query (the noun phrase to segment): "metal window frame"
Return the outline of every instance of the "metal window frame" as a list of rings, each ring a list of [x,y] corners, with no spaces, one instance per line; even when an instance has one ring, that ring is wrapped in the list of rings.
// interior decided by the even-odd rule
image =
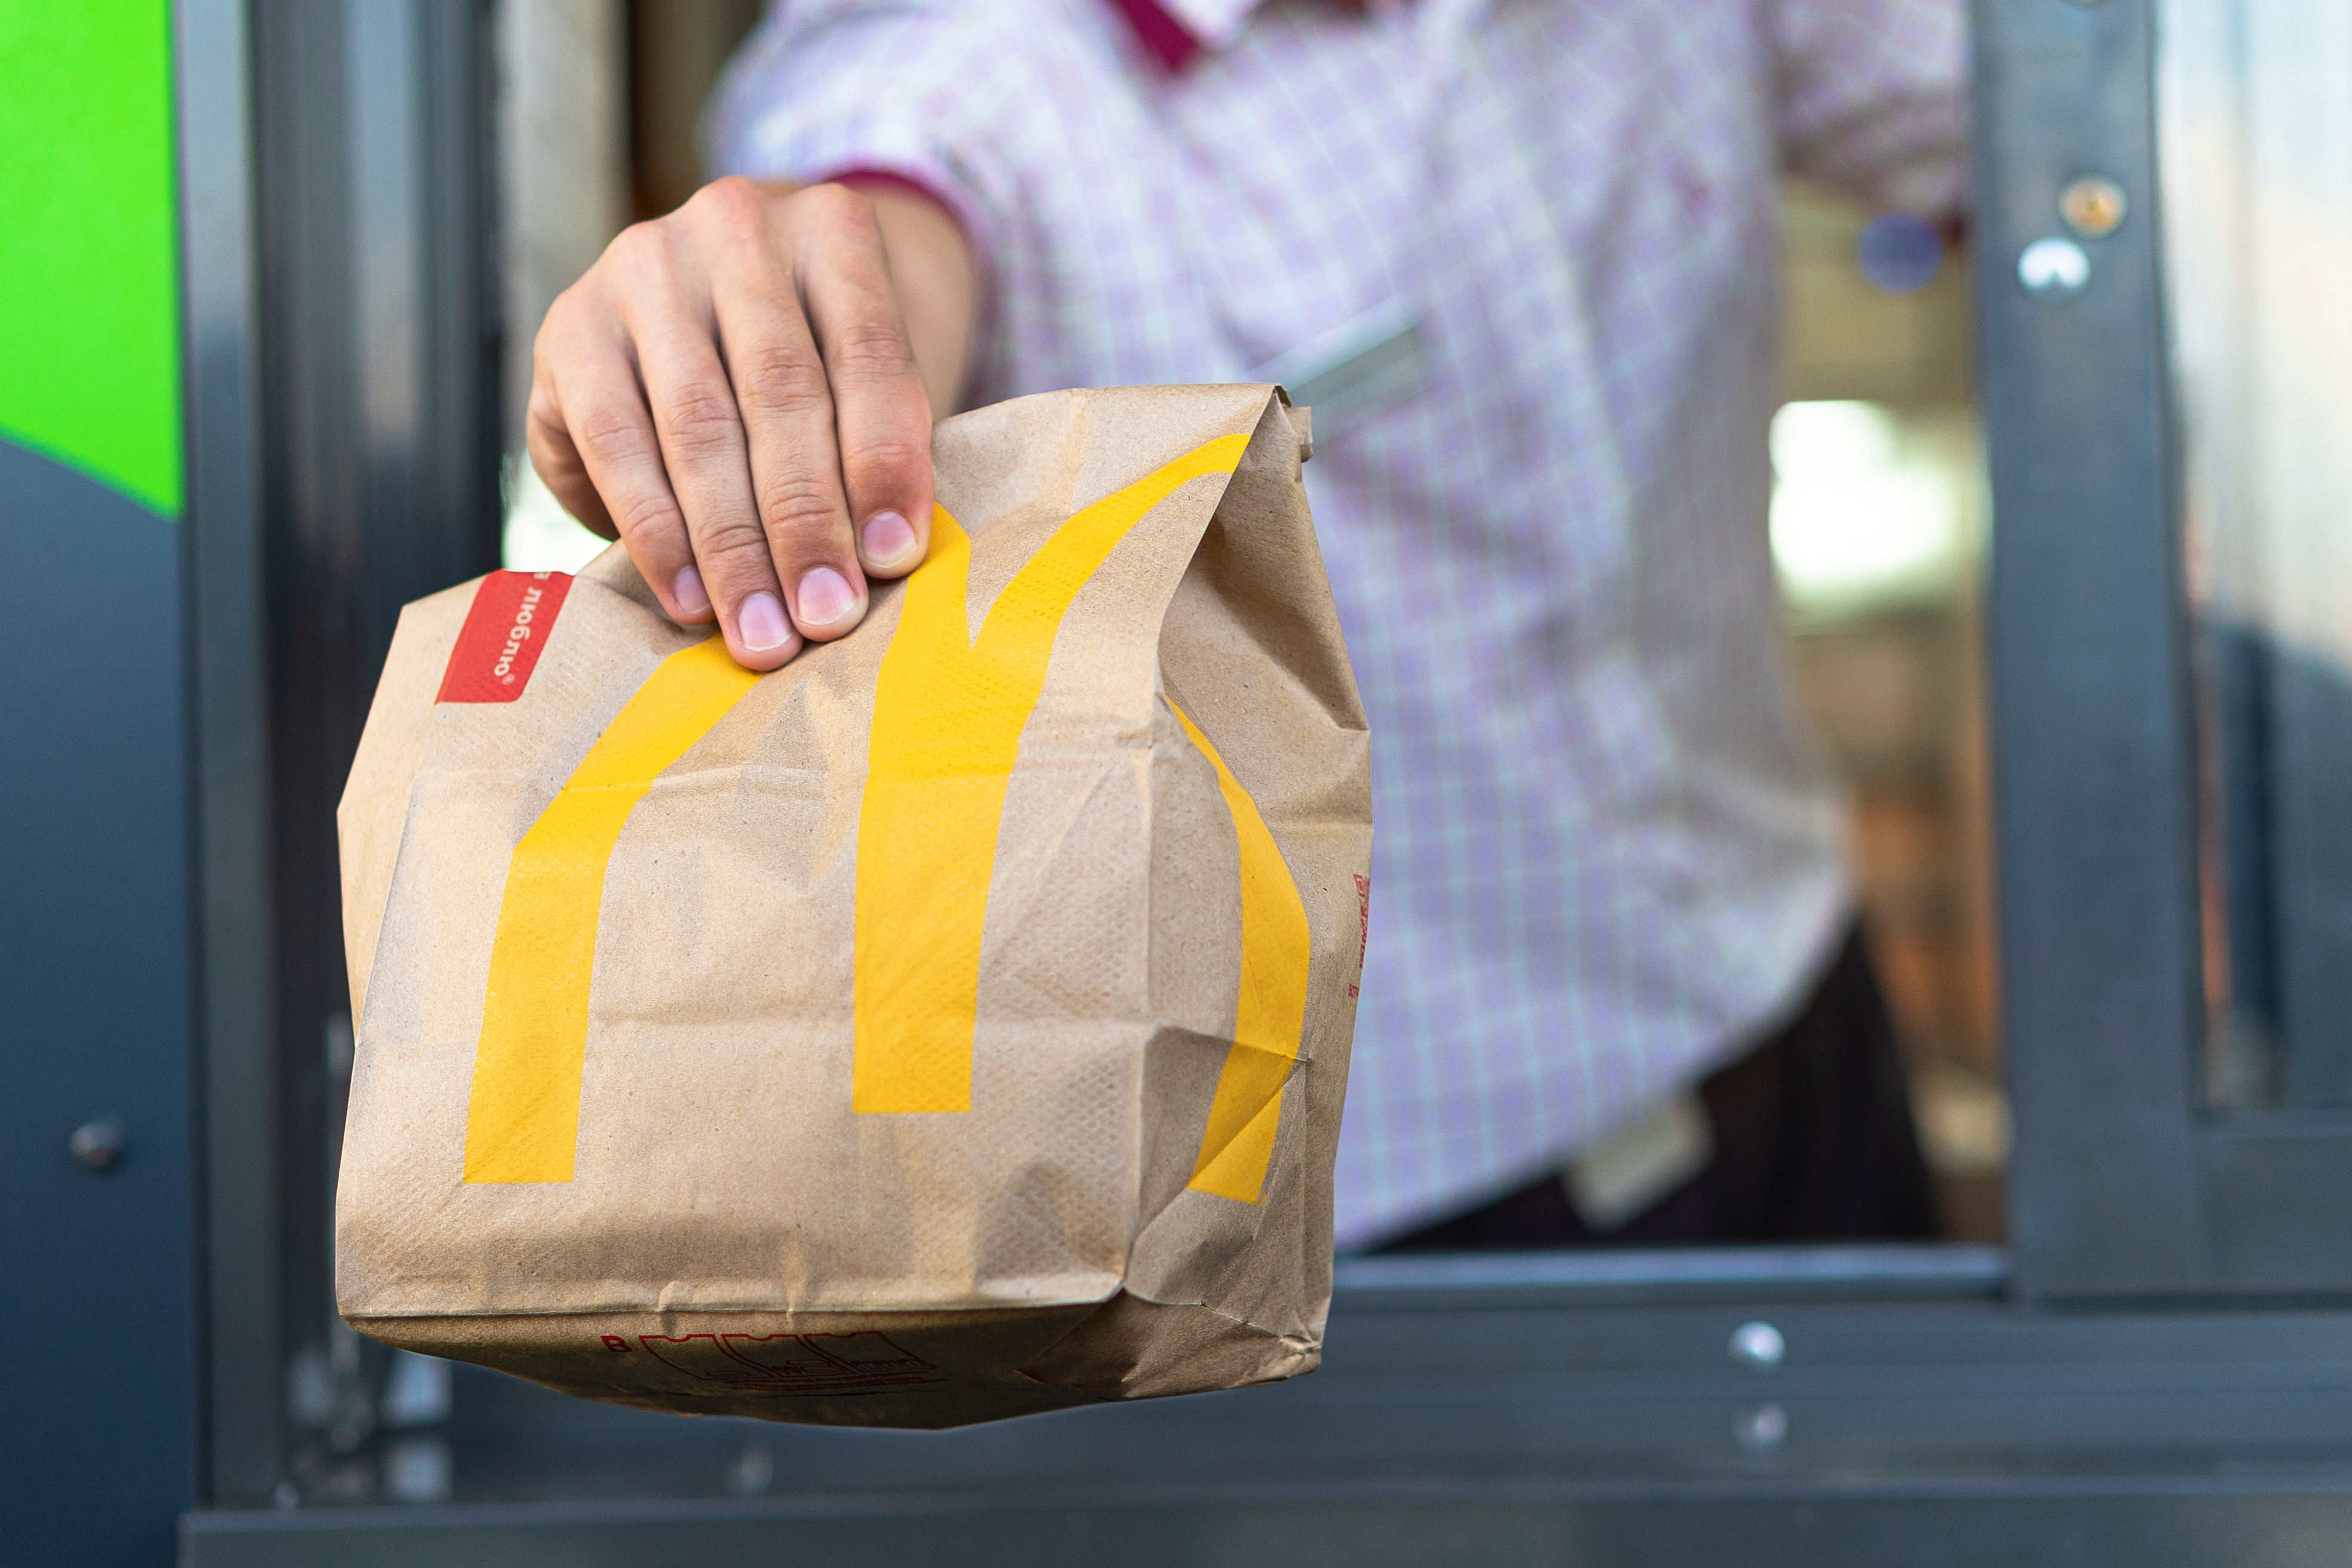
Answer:
[[[2312,1110],[2221,1111],[2207,1108],[2201,1063],[2208,1025],[2200,947],[2196,695],[2181,555],[2179,448],[2168,363],[2155,98],[2155,16],[2151,0],[1978,0],[1978,279],[1983,393],[1998,527],[1989,620],[2004,985],[2004,1048],[2017,1131],[2011,1170],[2011,1239],[2021,1289],[2036,1299],[2352,1296],[2352,1114]],[[2076,237],[2092,262],[2091,284],[2075,299],[2047,305],[2027,297],[2013,262],[2036,238],[2065,236],[2057,196],[2069,180],[2095,173],[2116,180],[2128,195],[2131,215],[2110,237]]]
[[[1326,1367],[1282,1387],[1075,1411],[944,1433],[863,1432],[656,1415],[573,1400],[488,1373],[460,1372],[457,1465],[490,1475],[478,1502],[192,1516],[183,1533],[189,1568],[332,1562],[338,1564],[895,1563],[1392,1563],[1508,1562],[1660,1565],[1718,1560],[1832,1568],[1900,1563],[2179,1565],[2256,1560],[2299,1568],[2334,1561],[2352,1518],[2352,1314],[2316,1312],[2051,1312],[2020,1306],[1993,1249],[1927,1247],[1359,1260],[1341,1264]],[[1786,1350],[1774,1366],[1728,1353],[1756,1321],[1773,1324]]]
[[[331,1321],[330,1202],[338,1099],[327,1039],[345,1005],[332,809],[402,604],[495,565],[499,471],[498,322],[490,195],[481,153],[489,134],[487,0],[177,0],[174,18],[185,236],[193,678],[198,861],[202,1289],[205,1402],[198,1497],[211,1505],[252,1506],[281,1499],[303,1463],[332,1461],[332,1436],[303,1427],[289,1384],[303,1356],[324,1359],[365,1426],[366,1375],[380,1356]]]
[[[198,1125],[203,1152],[199,1203],[203,1413],[198,1487],[205,1499],[265,1498],[277,1479],[277,1401],[230,1396],[224,1391],[272,1384],[278,1373],[275,1233],[274,1088],[268,1045],[272,1007],[270,804],[259,464],[255,215],[247,9],[242,0],[180,0],[174,17],[183,210],[192,627],[197,824]]]

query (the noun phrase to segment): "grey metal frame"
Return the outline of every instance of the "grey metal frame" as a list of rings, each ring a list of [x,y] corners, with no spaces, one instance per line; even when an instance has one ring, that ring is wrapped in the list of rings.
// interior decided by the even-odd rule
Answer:
[[[1867,1496],[1836,1489],[1759,1488],[1748,1493],[1587,1496],[1568,1486],[1474,1489],[1330,1489],[1303,1496],[1140,1502],[1096,1499],[880,1508],[803,1503],[586,1505],[568,1510],[452,1510],[428,1516],[373,1510],[364,1521],[219,1521],[194,1530],[185,1542],[188,1568],[529,1568],[574,1564],[764,1568],[784,1563],[894,1568],[906,1564],[1130,1565],[1134,1568],[1376,1568],[1412,1563],[1552,1565],[1561,1568],[1678,1568],[1726,1561],[1748,1568],[2083,1568],[2094,1564],[2152,1568],[2261,1562],[2268,1568],[2334,1568],[2352,1523],[2352,1499],[2332,1487],[2271,1494],[2199,1480],[2151,1488],[2125,1479],[2071,1492],[2025,1487],[1977,1489],[1924,1485]]]
[[[1090,1409],[946,1433],[865,1432],[658,1415],[583,1403],[483,1373],[460,1376],[457,1416],[442,1435],[467,1482],[456,1505],[210,1515],[188,1523],[191,1568],[268,1564],[1076,1563],[1334,1564],[1523,1563],[1631,1565],[1722,1561],[1825,1568],[1901,1563],[2311,1564],[2336,1561],[2352,1514],[2352,1315],[2338,1313],[2053,1313],[2019,1308],[1990,1249],[1860,1247],[1565,1258],[1382,1258],[1342,1264],[1325,1368],[1281,1387]],[[1778,1334],[1779,1358],[1738,1354],[1758,1322]]]
[[[2035,1295],[2176,1292],[2198,1284],[2193,1163],[2186,1147],[2189,1060],[2202,1037],[2191,721],[2163,352],[2152,106],[2152,15],[2143,1],[1980,0],[1978,9],[1978,247],[1983,399],[1998,529],[1989,623],[2004,991],[2004,1045],[2017,1135],[2011,1167],[2011,1238],[2024,1288]],[[2025,245],[2062,232],[2056,197],[2069,178],[2097,172],[2127,192],[2133,214],[2113,237],[2085,242],[2092,286],[2057,306],[2027,298],[2013,266]]]
[[[193,704],[199,831],[198,901],[205,1415],[200,1496],[215,1504],[256,1504],[300,1492],[299,1475],[332,1465],[352,1413],[363,1436],[377,1353],[331,1321],[329,1205],[339,1105],[331,1046],[344,1003],[332,811],[401,604],[496,564],[499,331],[488,177],[487,6],[478,0],[180,0],[175,15],[186,238]],[[306,1426],[298,1390],[307,1363],[325,1366],[340,1414]]]
[[[223,1396],[221,1391],[273,1385],[278,1370],[273,1121],[269,734],[265,664],[254,174],[247,8],[242,0],[182,0],[175,16],[183,205],[192,629],[198,838],[199,1122],[205,1153],[200,1204],[204,1265],[202,1493],[221,1499],[265,1498],[278,1480],[278,1401]]]
[[[958,1561],[1682,1563],[1727,1552],[1756,1563],[2328,1562],[2352,1521],[2352,1313],[2307,1297],[2284,1311],[2250,1293],[2352,1291],[2352,1260],[2330,1199],[2297,1171],[2344,1153],[2334,1121],[2212,1119],[2196,1099],[2202,1027],[2190,694],[2174,518],[2152,133],[2149,0],[1976,0],[1979,317],[1999,529],[1991,616],[2007,1030],[2017,1121],[2011,1250],[1899,1248],[1362,1260],[1343,1265],[1326,1369],[1297,1384],[937,1435],[839,1432],[666,1418],[571,1401],[465,1368],[446,1426],[354,1442],[362,1461],[420,1442],[457,1458],[461,1502],[389,1509],[263,1508],[320,1443],[284,1415],[288,1364],[324,1348],[326,1172],[333,1095],[319,1044],[341,977],[327,889],[290,879],[322,853],[322,819],[397,604],[487,565],[479,470],[497,407],[466,369],[489,307],[462,286],[489,222],[463,173],[487,126],[466,104],[467,1],[182,0],[184,71],[206,80],[187,109],[191,168],[235,142],[258,154],[247,194],[216,178],[191,250],[197,480],[211,1286],[210,1500],[183,1529],[191,1564],[603,1562]],[[2088,242],[2093,286],[2063,308],[2029,300],[2009,265],[2029,240],[2058,231],[2057,188],[2091,171],[2125,184],[2134,216],[2112,238]],[[385,362],[351,323],[414,324],[419,298],[438,336]],[[1767,1373],[1726,1353],[1748,1319],[1771,1321],[1788,1354]],[[225,106],[247,88],[217,64],[251,16],[253,121]],[[352,23],[394,32],[348,106]],[[331,611],[307,621],[281,607],[292,587],[325,591]],[[261,283],[229,253],[242,223]]]
[[[1979,0],[1979,316],[1998,533],[1990,623],[2001,893],[2005,1050],[2018,1134],[2011,1169],[2011,1239],[2020,1287],[2032,1298],[2345,1296],[2352,1279],[2352,1116],[2339,1111],[2207,1110],[2201,1062],[2208,1023],[2201,970],[2195,701],[2189,623],[2182,587],[2176,442],[2167,365],[2153,83],[2154,20],[2147,0]],[[2097,173],[2126,191],[2131,215],[2110,237],[2080,240],[2093,271],[2080,296],[2045,305],[2021,288],[2014,260],[2036,238],[2064,235],[2057,196],[2068,180]]]

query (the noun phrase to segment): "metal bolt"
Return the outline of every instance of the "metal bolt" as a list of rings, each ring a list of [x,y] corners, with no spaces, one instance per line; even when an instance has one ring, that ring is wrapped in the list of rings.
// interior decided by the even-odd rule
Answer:
[[[1786,1437],[1789,1425],[1786,1413],[1779,1404],[1763,1404],[1740,1412],[1734,1420],[1734,1436],[1740,1447],[1751,1452],[1763,1452],[1777,1448]]]
[[[1783,1358],[1786,1347],[1783,1336],[1773,1325],[1759,1320],[1742,1324],[1735,1331],[1729,1341],[1728,1352],[1733,1361],[1760,1373],[1775,1370]]]
[[[2124,190],[2116,182],[2098,175],[2085,175],[2070,182],[2060,194],[2059,211],[2069,226],[2084,238],[2099,239],[2113,234],[2122,223],[2129,207]]]
[[[119,1121],[110,1117],[102,1117],[85,1123],[71,1134],[68,1144],[69,1152],[76,1162],[92,1173],[102,1174],[112,1171],[120,1164],[127,1150],[127,1140],[124,1128]]]
[[[2022,251],[2018,261],[2018,277],[2028,293],[2044,303],[2064,303],[2081,293],[2087,283],[2091,269],[2090,260],[2079,245],[2067,238],[2050,237],[2034,241]]]

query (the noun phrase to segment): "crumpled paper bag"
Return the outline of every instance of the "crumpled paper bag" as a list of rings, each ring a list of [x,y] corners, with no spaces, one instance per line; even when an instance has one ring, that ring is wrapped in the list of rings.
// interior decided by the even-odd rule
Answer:
[[[1330,1187],[1368,910],[1370,827],[1367,732],[1300,483],[1307,423],[1269,386],[1082,391],[1023,398],[940,424],[932,553],[904,584],[877,584],[862,627],[762,677],[740,669],[708,629],[671,624],[617,547],[579,574],[496,573],[404,611],[339,814],[357,1055],[337,1201],[337,1293],[344,1318],[377,1340],[639,1407],[821,1423],[937,1427],[1082,1403],[1265,1383],[1317,1365],[1330,1289]]]

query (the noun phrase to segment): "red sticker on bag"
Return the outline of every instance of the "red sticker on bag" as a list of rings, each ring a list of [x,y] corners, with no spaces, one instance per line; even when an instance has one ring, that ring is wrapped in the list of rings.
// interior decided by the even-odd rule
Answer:
[[[567,574],[499,571],[488,574],[480,584],[448,661],[436,701],[465,703],[509,702],[522,695],[572,581]]]

